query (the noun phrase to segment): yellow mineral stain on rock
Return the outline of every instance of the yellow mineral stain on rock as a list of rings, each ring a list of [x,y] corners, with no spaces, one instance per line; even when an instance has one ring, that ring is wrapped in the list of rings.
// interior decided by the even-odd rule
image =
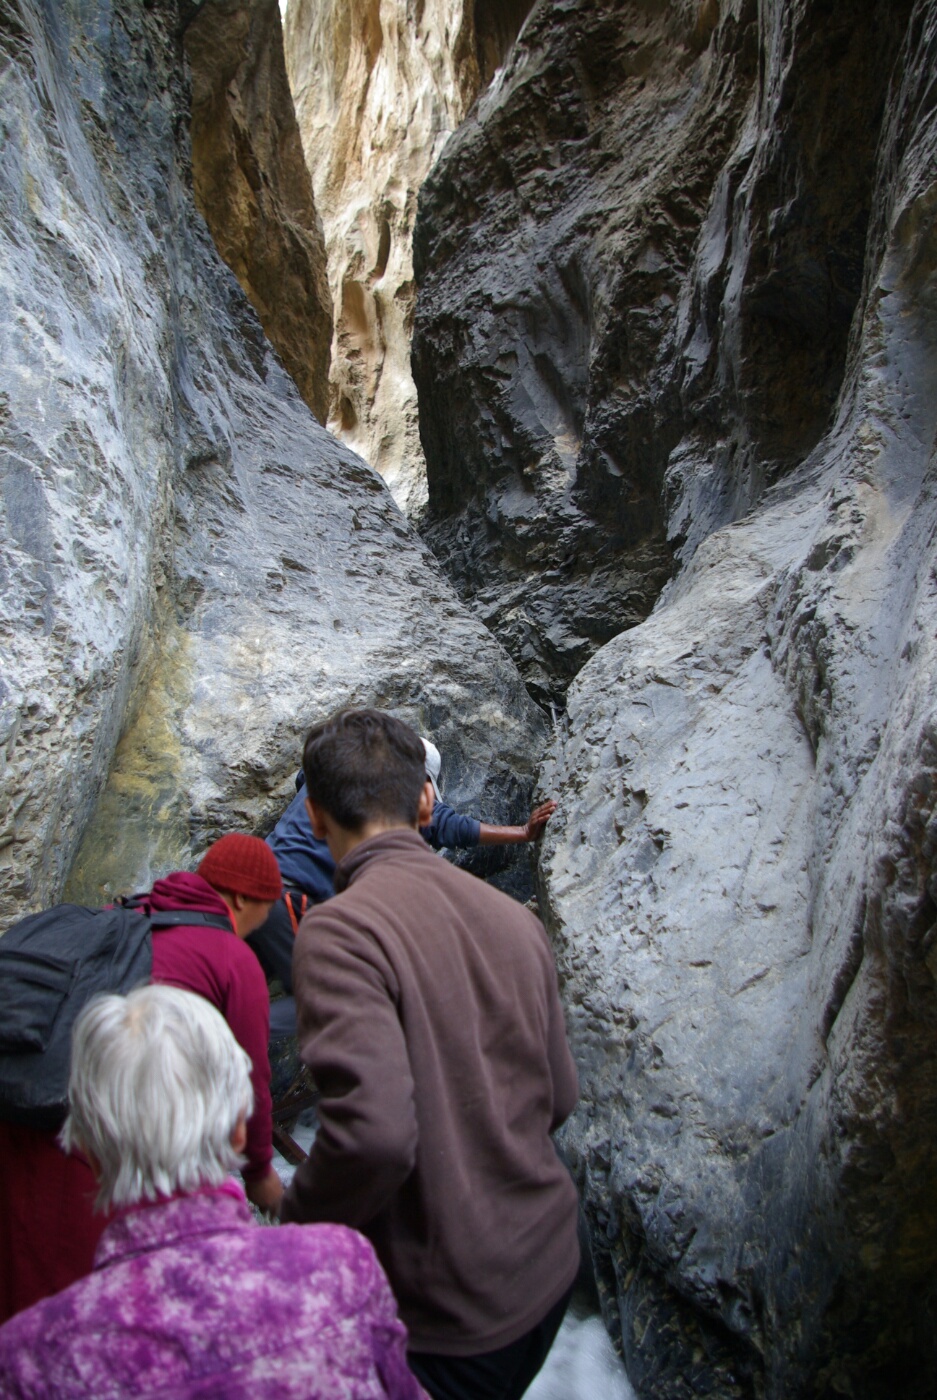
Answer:
[[[105,903],[118,895],[145,889],[160,875],[189,864],[188,808],[181,779],[182,759],[180,736],[183,716],[191,702],[194,670],[191,635],[175,625],[164,627],[157,652],[146,668],[132,710],[131,722],[120,740],[104,792],[84,836],[66,886],[65,900],[92,905]]]

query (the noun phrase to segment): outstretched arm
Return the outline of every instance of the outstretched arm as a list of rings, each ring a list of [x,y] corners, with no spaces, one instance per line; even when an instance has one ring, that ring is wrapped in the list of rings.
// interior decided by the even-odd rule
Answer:
[[[518,844],[536,841],[541,837],[548,821],[557,808],[557,803],[551,799],[534,808],[525,826],[497,826],[481,823],[480,828],[479,845],[507,844]]]

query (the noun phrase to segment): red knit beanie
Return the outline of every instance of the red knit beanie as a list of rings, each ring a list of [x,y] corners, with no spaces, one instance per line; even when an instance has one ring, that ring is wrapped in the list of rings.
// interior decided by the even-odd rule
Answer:
[[[255,837],[237,833],[226,835],[210,846],[197,868],[197,873],[217,890],[240,894],[247,898],[260,901],[274,901],[281,895],[282,885],[280,873],[275,856],[265,841]]]

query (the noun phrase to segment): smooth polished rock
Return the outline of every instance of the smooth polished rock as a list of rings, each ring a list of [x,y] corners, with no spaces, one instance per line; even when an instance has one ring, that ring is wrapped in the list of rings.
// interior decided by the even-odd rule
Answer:
[[[383,475],[402,510],[417,517],[426,504],[426,477],[409,356],[415,301],[412,242],[419,187],[475,97],[503,61],[532,4],[532,0],[426,0],[416,8],[406,0],[290,0],[285,23],[287,65],[308,164],[325,228],[335,319],[328,426]]]
[[[84,833],[71,892],[92,902],[192,860],[224,830],[265,830],[287,802],[306,726],[341,703],[371,703],[393,708],[432,734],[443,753],[446,793],[455,803],[497,821],[522,815],[544,736],[543,723],[504,652],[462,606],[374,472],[318,425],[266,341],[254,311],[217,253],[193,201],[188,137],[189,103],[179,12],[172,3],[56,4],[25,0],[0,30],[0,347],[5,371],[0,410],[0,661],[0,925],[59,896]]]
[[[473,60],[471,9],[458,0],[429,0],[417,18],[405,0],[290,0],[285,25],[287,64],[307,161],[324,224],[335,317],[328,426],[384,476],[402,509],[415,514],[425,503],[425,468],[419,441],[416,395],[409,366],[414,290],[411,245],[418,188],[448,136],[461,119],[478,85]]]
[[[806,4],[762,6],[759,91],[705,218],[679,309],[675,347],[688,400],[709,386],[711,417],[690,423],[668,462],[670,520],[685,564],[648,619],[602,648],[569,688],[567,723],[543,772],[561,805],[545,836],[540,904],[556,943],[584,1095],[563,1141],[583,1189],[606,1312],[639,1395],[667,1400],[696,1396],[923,1400],[932,1393],[937,1351],[937,955],[937,712],[933,683],[937,668],[937,251],[932,228],[937,199],[937,4],[867,7],[843,29],[828,8]],[[845,337],[832,300],[808,331],[802,250],[821,212],[828,228],[854,218],[858,168],[872,150],[874,174],[863,235],[858,309]],[[765,271],[787,283],[763,380],[754,381],[769,329],[757,326],[750,287]],[[841,210],[832,183],[791,222],[771,204],[812,170],[841,175]],[[869,119],[848,147],[832,95],[866,75]],[[770,411],[781,356],[800,367],[799,395],[788,398],[789,423]],[[844,357],[830,425],[807,453],[833,388],[833,344]],[[719,412],[738,434],[732,444],[719,435]]]
[[[323,424],[327,417],[329,365],[333,325],[324,236],[316,210],[286,72],[279,0],[206,0],[185,30],[185,48],[192,80],[191,144],[195,201],[224,260],[235,273],[271,341],[313,412]]]

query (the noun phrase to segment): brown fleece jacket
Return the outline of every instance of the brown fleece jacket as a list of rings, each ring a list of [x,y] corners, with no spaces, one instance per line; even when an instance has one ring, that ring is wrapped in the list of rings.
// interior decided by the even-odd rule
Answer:
[[[299,1167],[284,1202],[284,1220],[334,1221],[358,1227],[371,1239],[395,1292],[413,1351],[472,1356],[506,1346],[537,1324],[574,1281],[579,1261],[576,1190],[549,1137],[576,1104],[577,1078],[565,1032],[552,954],[542,924],[520,904],[435,855],[415,830],[399,829],[365,840],[337,866],[336,897],[306,913],[297,936],[293,968],[301,1053],[322,1091],[319,1130],[309,1158]]]

